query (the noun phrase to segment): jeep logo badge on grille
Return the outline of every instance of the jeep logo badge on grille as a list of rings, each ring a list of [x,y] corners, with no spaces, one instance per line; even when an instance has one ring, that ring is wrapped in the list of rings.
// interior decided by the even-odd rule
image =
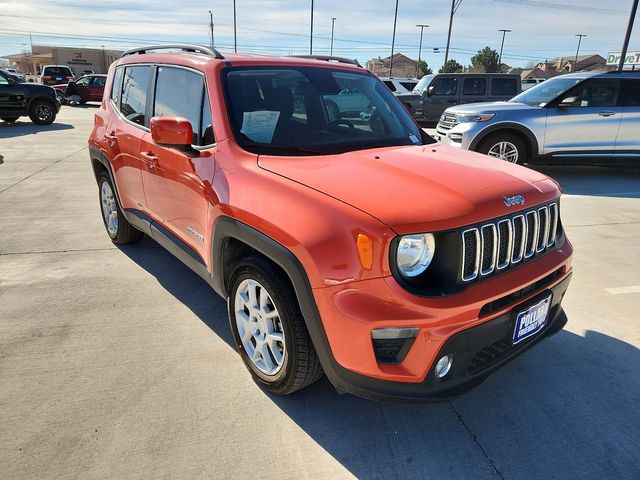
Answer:
[[[521,205],[524,206],[525,204],[525,199],[523,195],[517,195],[513,196],[503,196],[504,204],[507,206]]]

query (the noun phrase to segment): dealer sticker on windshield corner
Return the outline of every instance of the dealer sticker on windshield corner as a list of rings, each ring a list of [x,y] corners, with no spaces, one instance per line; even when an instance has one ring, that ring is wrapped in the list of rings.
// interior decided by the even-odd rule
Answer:
[[[521,312],[517,315],[513,337],[513,343],[514,345],[538,333],[546,324],[551,303],[551,294],[548,297],[536,304]]]

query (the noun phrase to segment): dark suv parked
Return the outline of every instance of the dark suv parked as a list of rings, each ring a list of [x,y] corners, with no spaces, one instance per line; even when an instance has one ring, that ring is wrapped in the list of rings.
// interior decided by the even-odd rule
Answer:
[[[14,122],[21,116],[29,116],[34,123],[41,125],[49,125],[55,120],[56,116],[60,109],[60,104],[56,99],[55,90],[50,87],[42,85],[25,83],[21,83],[11,76],[3,72],[0,72],[0,119],[7,122]]]

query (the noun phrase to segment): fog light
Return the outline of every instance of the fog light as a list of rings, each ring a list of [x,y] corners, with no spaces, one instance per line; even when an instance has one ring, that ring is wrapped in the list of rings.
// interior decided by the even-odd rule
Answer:
[[[448,135],[451,140],[458,143],[462,142],[463,135],[459,133],[451,133]]]
[[[452,365],[453,359],[453,354],[447,354],[439,359],[435,367],[435,374],[437,378],[441,378],[445,376],[450,370]]]

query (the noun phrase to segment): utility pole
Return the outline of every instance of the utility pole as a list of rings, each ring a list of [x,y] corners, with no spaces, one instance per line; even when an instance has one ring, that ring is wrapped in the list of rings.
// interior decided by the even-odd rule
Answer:
[[[310,55],[313,55],[313,25],[314,5],[314,0],[311,0],[311,12],[310,33]]]
[[[105,45],[101,45],[102,49],[102,61],[103,71],[104,73],[108,73],[108,69],[106,60],[105,49]]]
[[[499,32],[502,32],[502,39],[499,57],[499,70],[501,70],[502,61],[501,63],[501,61],[503,50],[505,38],[507,32],[511,32],[511,30],[505,29],[500,29]]]
[[[234,52],[237,53],[237,34],[236,13],[236,0],[233,0],[233,13],[234,33]]]
[[[588,36],[584,34],[576,34],[575,36],[579,38],[578,42],[577,49],[575,57],[573,69],[572,71],[575,72],[576,70],[579,52],[582,38]]]
[[[211,10],[209,10],[210,18],[210,46],[212,50],[214,47],[214,31],[213,14]]]
[[[450,15],[449,25],[445,55],[443,70],[446,70],[446,66],[448,61],[450,42],[452,30],[453,18],[458,8],[462,2],[462,0],[452,0]]]
[[[422,44],[423,36],[423,31],[425,27],[429,27],[429,25],[423,24],[417,24],[416,27],[420,27],[420,40],[419,45],[418,64],[416,70],[416,76],[418,76],[420,67],[421,55]]]
[[[32,34],[30,31],[30,55],[33,65],[34,70],[34,74],[36,74],[36,70],[37,70],[34,62],[33,61],[33,47]],[[29,64],[29,62],[27,62],[27,67],[28,71],[30,69]]]
[[[331,43],[330,52],[330,56],[333,56],[333,52],[334,36],[334,28],[336,17],[332,17],[331,37]]]
[[[637,12],[639,0],[634,0],[631,11],[625,37],[618,67],[618,71],[623,71],[624,63],[627,52],[635,18]],[[634,67],[635,70],[635,64]]]
[[[394,22],[393,31],[392,42],[391,53],[390,62],[389,77],[392,77],[393,65],[393,59],[395,42],[396,28],[397,20],[398,8],[398,4],[399,0],[396,0],[395,11]]]

